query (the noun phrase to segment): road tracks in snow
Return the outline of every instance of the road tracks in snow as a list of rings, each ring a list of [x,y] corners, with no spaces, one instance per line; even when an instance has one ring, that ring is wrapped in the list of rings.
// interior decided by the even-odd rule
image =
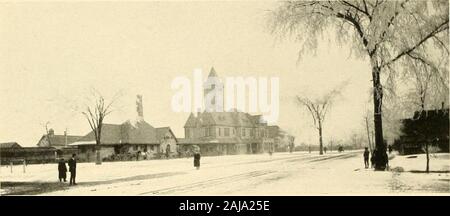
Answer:
[[[258,171],[254,171],[247,173],[245,173],[234,175],[218,178],[197,182],[189,184],[176,186],[172,187],[149,191],[138,194],[140,195],[161,195],[187,192],[189,191],[202,189],[210,187],[213,187],[217,185],[229,183],[247,179],[252,178],[258,177],[274,173],[274,170],[262,170]]]
[[[155,195],[178,194],[199,190],[223,184],[234,183],[240,181],[247,180],[251,178],[266,177],[275,175],[280,171],[271,169],[267,169],[265,170],[261,170],[249,172],[228,176],[217,178],[210,179],[203,181],[182,185],[170,187],[154,190],[143,192],[138,195]],[[322,162],[330,160],[344,159],[354,157],[360,152],[351,152],[337,155],[330,155],[332,156],[325,155],[309,157],[304,157],[298,158],[298,156],[289,157],[285,158],[280,158],[250,162],[237,163],[233,165],[242,165],[252,163],[283,162],[296,162],[303,161],[308,163],[311,162]]]

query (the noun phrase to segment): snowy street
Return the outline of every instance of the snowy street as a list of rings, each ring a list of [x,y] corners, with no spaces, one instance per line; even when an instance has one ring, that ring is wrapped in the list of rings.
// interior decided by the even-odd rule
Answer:
[[[192,158],[186,158],[163,160],[119,162],[105,162],[101,165],[96,165],[92,163],[79,163],[77,167],[77,181],[78,185],[69,187],[68,183],[57,183],[57,164],[37,165],[28,165],[24,174],[22,165],[14,165],[12,174],[10,167],[2,166],[0,174],[2,195],[107,195],[363,195],[430,194],[450,194],[449,159],[449,154],[433,154],[430,161],[431,172],[427,174],[422,172],[425,167],[425,155],[405,156],[392,155],[390,162],[391,169],[398,170],[400,166],[404,171],[375,172],[371,169],[364,169],[364,165],[361,151],[351,151],[342,153],[332,152],[321,156],[316,152],[276,153],[271,156],[267,154],[253,155],[241,155],[210,157],[202,157],[200,170],[194,170]]]

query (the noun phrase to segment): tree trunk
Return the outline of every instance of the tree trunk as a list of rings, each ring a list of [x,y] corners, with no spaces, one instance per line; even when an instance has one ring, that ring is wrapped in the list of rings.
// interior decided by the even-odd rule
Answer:
[[[367,131],[368,143],[369,151],[372,152],[372,148],[370,134],[368,119],[367,117],[365,118],[366,122],[366,127]]]
[[[322,126],[320,120],[319,123],[319,129],[318,127],[319,133],[319,154],[322,155],[323,155],[323,147],[322,132]]]
[[[98,130],[96,140],[96,165],[100,165],[102,164],[101,151],[101,140],[102,124],[102,119],[99,119]]]
[[[95,164],[97,165],[101,165],[102,164],[101,153],[100,154],[101,150],[100,152],[101,148],[100,143],[97,143],[95,148],[96,150],[96,160]]]
[[[387,158],[386,148],[383,137],[382,118],[382,107],[383,91],[380,79],[380,69],[375,65],[372,70],[373,87],[374,115],[374,119],[375,141],[375,148],[377,149],[375,157],[376,158],[375,163],[375,170],[386,170]]]

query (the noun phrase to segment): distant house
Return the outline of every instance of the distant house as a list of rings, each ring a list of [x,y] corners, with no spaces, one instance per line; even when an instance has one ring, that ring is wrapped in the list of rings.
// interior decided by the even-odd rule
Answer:
[[[101,141],[101,157],[105,160],[109,159],[113,160],[124,155],[136,155],[140,152],[143,156],[141,157],[158,157],[165,154],[167,151],[172,156],[177,154],[177,140],[172,130],[168,127],[156,128],[152,126],[143,119],[142,97],[138,96],[138,117],[136,121],[128,120],[121,124],[102,124]],[[95,149],[96,145],[94,131],[92,131],[75,142],[69,144],[69,146],[77,146],[79,151],[79,156],[82,160],[91,161],[95,161]]]
[[[405,119],[401,120],[402,126],[402,135],[394,141],[394,148],[398,150],[402,154],[414,154],[423,153],[424,151],[425,142],[428,142],[432,146],[436,147],[440,152],[449,152],[449,109],[442,107],[441,109],[427,110],[419,111],[415,112],[412,118]]]
[[[37,144],[38,147],[53,147],[59,149],[65,147],[70,143],[76,142],[79,139],[83,137],[84,136],[67,135],[66,130],[63,135],[55,135],[54,131],[53,129],[49,129],[48,135],[46,134],[41,137]]]
[[[0,143],[0,149],[10,149],[19,148],[23,148],[16,142],[6,142],[4,143]]]

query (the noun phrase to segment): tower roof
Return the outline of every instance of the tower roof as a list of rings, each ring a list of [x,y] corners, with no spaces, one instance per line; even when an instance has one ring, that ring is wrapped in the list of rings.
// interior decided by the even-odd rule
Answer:
[[[214,68],[215,67],[212,67],[208,76],[209,77],[218,77],[218,76]]]

